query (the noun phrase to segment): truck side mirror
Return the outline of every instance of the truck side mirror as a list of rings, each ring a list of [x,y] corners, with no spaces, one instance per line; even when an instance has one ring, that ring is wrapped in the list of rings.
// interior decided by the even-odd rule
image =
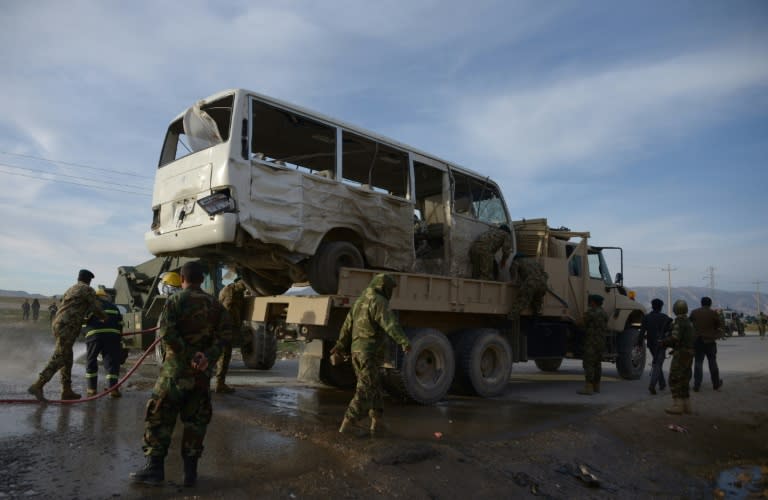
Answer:
[[[615,280],[614,280],[617,285],[622,285],[623,283],[623,276],[621,272],[617,272],[615,276]]]

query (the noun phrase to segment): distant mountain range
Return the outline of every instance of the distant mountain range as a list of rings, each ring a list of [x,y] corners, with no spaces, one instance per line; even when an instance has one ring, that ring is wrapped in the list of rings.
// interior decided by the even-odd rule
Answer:
[[[748,315],[756,315],[757,311],[756,292],[738,292],[715,290],[713,294],[708,287],[672,287],[672,301],[683,299],[687,301],[689,310],[699,307],[701,297],[710,296],[713,300],[713,307],[718,308],[729,308]],[[666,313],[667,287],[634,287],[630,288],[636,292],[636,300],[641,303],[649,310],[651,300],[658,297],[666,303],[664,309]],[[0,290],[0,297],[14,297],[46,299],[50,297],[39,294],[33,294],[23,291],[16,291]],[[761,292],[761,309],[768,314],[768,294]]]
[[[689,310],[699,307],[701,297],[708,296],[712,299],[714,308],[727,308],[749,315],[757,315],[757,309],[756,292],[738,292],[719,290],[715,289],[714,292],[707,287],[673,287],[671,291],[672,301],[683,298],[688,304]],[[636,300],[650,310],[650,303],[653,298],[659,298],[665,302],[664,311],[667,312],[667,287],[630,287],[636,291]],[[761,292],[760,301],[762,311],[768,314],[768,294]]]

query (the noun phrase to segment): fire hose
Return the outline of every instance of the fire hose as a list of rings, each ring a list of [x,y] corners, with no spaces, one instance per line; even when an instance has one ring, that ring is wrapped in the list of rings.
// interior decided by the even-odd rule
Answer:
[[[102,392],[85,398],[73,400],[50,400],[46,399],[42,401],[35,399],[0,399],[0,404],[26,404],[33,403],[70,404],[81,403],[93,401],[101,398],[123,385],[128,379],[138,368],[154,349],[160,340],[158,336],[147,349],[142,354],[137,360],[133,366],[114,386],[107,388]],[[147,329],[135,332],[122,333],[121,336],[130,336],[153,332],[157,330],[157,327]]]

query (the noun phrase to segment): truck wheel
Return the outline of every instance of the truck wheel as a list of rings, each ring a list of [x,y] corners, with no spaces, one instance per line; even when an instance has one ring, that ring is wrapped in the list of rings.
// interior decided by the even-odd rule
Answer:
[[[314,290],[320,294],[335,294],[338,290],[338,275],[341,267],[364,268],[364,261],[361,253],[353,244],[345,241],[331,241],[320,245],[316,253],[310,260],[307,272],[310,284]]]
[[[248,288],[258,296],[265,296],[280,295],[290,288],[292,284],[287,277],[276,275],[270,278],[266,277],[246,268],[239,268],[238,272]]]
[[[618,373],[622,378],[632,380],[639,379],[644,371],[646,359],[646,351],[644,342],[637,328],[628,328],[619,336],[618,349],[618,353],[616,362]]]
[[[557,371],[560,367],[562,363],[562,358],[558,358],[556,359],[539,359],[535,360],[536,366],[542,371],[549,372],[553,372]]]
[[[451,344],[443,333],[434,329],[421,329],[405,330],[411,342],[411,351],[402,357],[399,370],[388,369],[384,381],[387,389],[397,395],[425,405],[438,402],[446,395],[454,379],[455,367],[454,353]]]
[[[350,389],[356,387],[356,376],[351,362],[346,362],[335,366],[330,363],[330,351],[336,343],[332,341],[323,341],[323,355],[320,366],[319,378],[324,383],[331,386],[346,389]]]
[[[277,346],[277,341],[275,336],[266,332],[262,325],[255,329],[250,327],[246,328],[250,332],[251,342],[244,343],[241,348],[241,352],[244,363],[246,367],[252,369],[267,370],[271,369],[276,360]],[[249,333],[245,333],[246,339]]]
[[[456,377],[454,381],[454,387],[461,392],[466,392],[484,397],[494,397],[503,393],[508,383],[512,366],[511,355],[511,349],[506,339],[494,329],[479,329],[460,332],[453,343],[456,358]]]

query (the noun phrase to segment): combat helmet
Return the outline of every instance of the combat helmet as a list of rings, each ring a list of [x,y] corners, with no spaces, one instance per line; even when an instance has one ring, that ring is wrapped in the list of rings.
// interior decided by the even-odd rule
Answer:
[[[688,307],[686,301],[681,299],[677,299],[673,305],[673,312],[677,315],[682,315],[687,314],[688,310]]]

